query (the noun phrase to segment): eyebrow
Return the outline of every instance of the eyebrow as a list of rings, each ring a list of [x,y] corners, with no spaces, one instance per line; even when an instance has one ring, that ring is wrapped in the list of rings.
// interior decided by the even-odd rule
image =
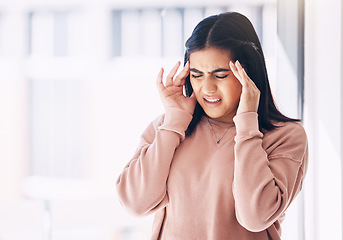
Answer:
[[[220,72],[226,72],[230,71],[230,69],[220,68],[218,69],[216,69],[210,72],[212,74]],[[199,70],[194,68],[191,68],[190,71],[195,73],[202,74],[204,73]]]

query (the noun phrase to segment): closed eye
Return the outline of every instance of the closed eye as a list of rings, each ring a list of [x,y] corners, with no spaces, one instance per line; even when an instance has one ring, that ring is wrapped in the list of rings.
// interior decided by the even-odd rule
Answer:
[[[216,76],[216,78],[223,79],[227,77],[229,75],[226,75],[222,76]]]
[[[191,75],[191,77],[197,79],[195,78],[199,78],[203,76],[201,75]]]

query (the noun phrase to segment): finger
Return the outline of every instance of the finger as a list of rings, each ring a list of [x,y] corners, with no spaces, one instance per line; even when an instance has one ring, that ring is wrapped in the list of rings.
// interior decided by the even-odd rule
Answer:
[[[240,77],[239,79],[241,83],[244,87],[248,87],[251,83],[251,81],[249,81],[249,78],[238,60],[235,63],[235,65],[237,69],[238,73]]]
[[[166,87],[169,86],[173,85],[173,79],[181,63],[180,62],[179,60],[177,63],[169,73],[167,76],[165,84]]]
[[[159,91],[162,91],[165,87],[163,83],[163,76],[164,70],[165,69],[161,68],[157,77],[156,84]]]
[[[242,85],[243,85],[242,81],[241,80],[241,76],[236,65],[235,65],[231,60],[229,64],[231,69],[231,70],[236,78],[239,80]]]
[[[189,73],[189,62],[187,62],[185,66],[178,76],[175,78],[174,83],[175,86],[182,86],[184,84],[185,80]]]
[[[239,74],[244,81],[245,79],[246,81],[245,76],[242,70],[243,70],[243,68],[238,60],[235,62],[235,66],[236,66],[239,73]]]

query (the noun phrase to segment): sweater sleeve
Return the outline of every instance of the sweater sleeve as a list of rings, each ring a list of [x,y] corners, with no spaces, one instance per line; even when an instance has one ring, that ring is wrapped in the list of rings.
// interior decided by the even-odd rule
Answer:
[[[121,203],[129,212],[138,215],[145,215],[166,206],[168,202],[168,197],[166,191],[166,183],[169,173],[171,163],[176,149],[184,138],[186,130],[193,116],[182,110],[172,108],[166,110],[165,116],[157,119],[148,126],[142,135],[140,144],[133,157],[125,167],[123,171],[119,176],[116,183],[117,192]]]
[[[235,162],[233,188],[236,215],[239,223],[249,231],[258,232],[266,229],[282,216],[284,212],[301,189],[303,180],[307,166],[307,139],[305,131],[299,123],[289,123],[283,127],[278,128],[269,135],[268,146],[264,146],[263,140],[264,136],[259,130],[257,113],[248,112],[240,114],[235,116],[234,121],[236,126],[235,149]],[[264,149],[268,149],[268,155],[266,150]]]

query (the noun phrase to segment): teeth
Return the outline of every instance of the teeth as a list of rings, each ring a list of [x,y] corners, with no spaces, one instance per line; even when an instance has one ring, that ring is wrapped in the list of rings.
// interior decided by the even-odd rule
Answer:
[[[219,99],[209,99],[205,98],[206,101],[213,103],[219,102],[221,100]]]

